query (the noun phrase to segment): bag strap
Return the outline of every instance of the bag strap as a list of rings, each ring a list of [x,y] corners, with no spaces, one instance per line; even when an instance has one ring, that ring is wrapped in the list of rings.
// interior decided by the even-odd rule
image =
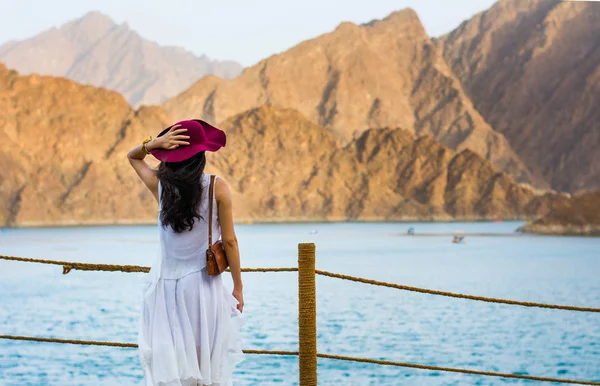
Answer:
[[[211,175],[210,177],[209,196],[209,209],[208,230],[208,243],[209,241],[208,247],[210,248],[212,245],[212,225],[213,201],[214,191],[215,175]]]

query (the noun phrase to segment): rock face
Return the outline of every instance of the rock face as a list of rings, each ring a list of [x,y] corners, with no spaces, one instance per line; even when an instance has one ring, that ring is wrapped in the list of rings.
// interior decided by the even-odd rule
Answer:
[[[545,0],[501,0],[489,10],[477,15],[437,42],[454,73],[458,76],[476,108],[494,128],[506,136],[515,150],[528,167],[542,175],[556,189],[576,192],[582,190],[600,189],[600,59],[600,3]]]
[[[537,194],[529,188],[517,184],[505,173],[496,171],[487,160],[467,149],[458,153],[440,144],[428,136],[418,138],[405,129],[369,129],[344,147],[339,147],[333,134],[309,121],[295,110],[263,106],[238,115],[223,122],[221,126],[228,134],[228,146],[211,158],[215,166],[230,180],[237,195],[237,213],[244,218],[271,220],[406,220],[425,219],[429,220],[515,218],[535,217],[567,199],[563,196],[548,194]]]
[[[154,199],[133,177],[125,155],[131,145],[148,134],[148,127],[155,127],[168,119],[166,113],[157,108],[144,108],[134,112],[123,97],[115,92],[77,84],[65,79],[34,75],[22,77],[0,65],[0,131],[2,138],[0,142],[0,200],[2,207],[0,223],[11,225],[31,225],[77,223],[83,222],[96,223],[118,219],[136,220],[142,218],[147,219],[156,213]]]
[[[209,172],[216,172],[230,180],[236,200],[236,216],[240,219],[279,221],[292,220],[379,220],[524,218],[541,216],[566,199],[552,194],[539,195],[530,189],[517,184],[505,173],[496,171],[487,160],[469,150],[457,152],[442,145],[429,136],[418,137],[404,129],[369,129],[343,147],[331,132],[305,118],[295,110],[263,106],[227,119],[220,126],[228,133],[228,146],[219,153],[209,155]],[[174,121],[161,107],[143,107],[135,112],[117,92],[80,85],[64,79],[34,75],[22,77],[0,65],[0,126],[3,139],[0,144],[0,222],[4,225],[26,225],[133,222],[153,222],[156,218],[156,203],[126,161],[126,152],[148,134],[155,134]]]
[[[600,192],[593,192],[580,195],[555,207],[549,214],[538,220],[521,228],[520,231],[530,233],[572,235],[593,235],[600,236]]]
[[[211,76],[201,79],[183,93],[165,103],[164,107],[176,119],[193,116],[218,122],[245,111],[265,105],[297,109],[313,123],[328,129],[339,143],[348,144],[370,127],[402,127],[419,136],[430,135],[444,145],[459,151],[469,149],[491,161],[495,167],[508,172],[519,180],[543,185],[519,160],[504,137],[492,129],[475,109],[441,54],[427,35],[415,12],[410,9],[392,13],[388,18],[360,26],[343,22],[335,31],[302,43],[281,54],[273,56],[245,70],[238,78],[228,81]]]
[[[24,74],[38,73],[46,75],[63,76],[81,83],[99,86],[118,91],[134,106],[141,104],[158,104],[186,89],[196,80],[208,74],[214,74],[226,78],[233,78],[241,72],[242,66],[235,62],[211,60],[205,56],[199,57],[179,47],[162,47],[155,43],[145,40],[125,24],[118,25],[105,15],[96,12],[92,12],[77,20],[68,23],[58,28],[52,28],[32,38],[22,41],[10,41],[0,46],[0,61]]]

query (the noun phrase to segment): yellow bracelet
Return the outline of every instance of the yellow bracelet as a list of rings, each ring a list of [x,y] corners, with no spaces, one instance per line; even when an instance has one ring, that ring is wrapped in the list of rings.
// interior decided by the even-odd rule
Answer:
[[[144,140],[142,144],[142,148],[145,154],[147,155],[151,154],[150,150],[149,152],[146,146],[148,142],[150,142],[152,140],[152,136],[150,136],[150,137]]]

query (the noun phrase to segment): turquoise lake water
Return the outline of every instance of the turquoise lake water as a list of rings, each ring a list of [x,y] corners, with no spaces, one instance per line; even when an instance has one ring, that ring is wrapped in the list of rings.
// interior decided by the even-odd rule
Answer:
[[[514,234],[519,222],[500,223],[386,224],[341,223],[337,224],[239,225],[237,229],[244,267],[296,267],[298,242],[316,242],[318,269],[432,289],[519,300],[594,307],[600,307],[600,238],[548,237]],[[600,382],[600,314],[529,308],[470,301],[409,292],[317,276],[318,352],[433,365],[594,381]],[[60,266],[0,261],[0,334],[130,342],[136,342],[140,294],[145,274],[74,271],[64,276]],[[144,385],[136,349],[127,349],[0,340],[0,385]],[[0,234],[0,254],[88,262],[148,265],[154,260],[158,233],[153,226],[95,227],[3,230]],[[297,273],[243,273],[246,323],[243,330],[244,349],[297,350]],[[319,385],[529,385],[533,382],[319,359],[318,368]],[[234,385],[298,385],[298,359],[294,357],[248,355],[235,374]],[[466,237],[466,245],[451,244],[452,231],[481,234]],[[416,236],[405,236],[409,226],[415,226]],[[225,273],[227,287],[231,288],[231,277]]]

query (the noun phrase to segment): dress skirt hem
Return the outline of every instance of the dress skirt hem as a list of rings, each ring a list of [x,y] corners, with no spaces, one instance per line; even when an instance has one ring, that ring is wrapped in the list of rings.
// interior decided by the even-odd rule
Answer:
[[[239,302],[224,287],[221,276],[210,276],[203,267],[200,271],[192,272],[176,279],[154,278],[143,293],[142,308],[138,337],[139,353],[147,386],[226,386],[232,384],[232,374],[238,364],[244,360],[240,331],[244,321],[242,315],[236,307]]]

